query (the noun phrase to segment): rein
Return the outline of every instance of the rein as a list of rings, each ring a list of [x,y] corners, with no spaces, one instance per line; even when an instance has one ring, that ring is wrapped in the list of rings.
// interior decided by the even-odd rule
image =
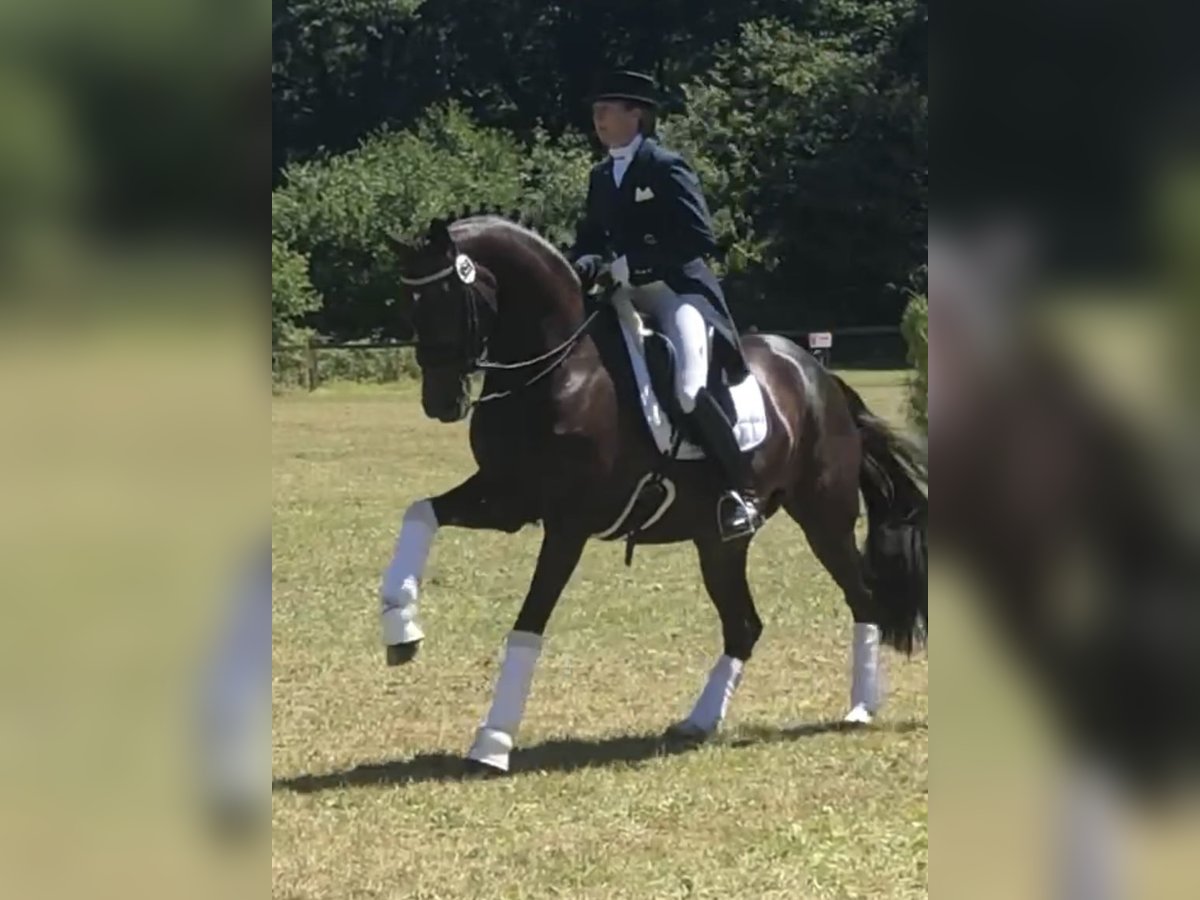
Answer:
[[[399,279],[401,283],[410,286],[424,286],[441,280],[456,272],[456,264],[452,262],[449,266],[430,275],[417,278],[412,278],[401,275]]]
[[[499,363],[487,359],[487,338],[483,337],[481,351],[471,363],[471,371],[519,371],[552,359],[552,362],[518,387],[481,396],[470,403],[472,409],[485,403],[510,397],[538,382],[558,368],[570,354],[598,314],[598,308],[592,311],[570,337],[556,347],[535,357],[512,363]],[[474,263],[464,254],[460,254],[453,263],[438,271],[418,278],[400,277],[401,283],[411,286],[424,286],[435,283],[456,274],[468,290],[469,339],[479,332],[479,295],[474,285],[476,274]]]
[[[516,388],[480,396],[471,403],[472,409],[486,402],[507,398],[531,386],[550,374],[562,364],[570,354],[599,312],[596,308],[586,318],[576,331],[565,341],[557,347],[537,357],[515,363],[498,363],[489,361],[481,357],[474,364],[476,369],[486,371],[513,371],[523,369],[557,356],[551,363],[531,378]]]

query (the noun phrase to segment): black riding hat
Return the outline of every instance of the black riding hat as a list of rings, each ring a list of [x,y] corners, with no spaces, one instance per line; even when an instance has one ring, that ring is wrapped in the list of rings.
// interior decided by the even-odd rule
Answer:
[[[658,92],[654,79],[648,75],[631,71],[616,71],[608,74],[599,80],[592,97],[592,102],[604,100],[628,100],[654,107],[659,106]]]

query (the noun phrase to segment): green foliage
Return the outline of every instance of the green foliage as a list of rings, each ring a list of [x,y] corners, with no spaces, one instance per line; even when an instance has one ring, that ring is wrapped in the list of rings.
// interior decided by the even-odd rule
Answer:
[[[413,235],[435,216],[452,215],[464,207],[518,209],[554,242],[569,242],[581,212],[590,160],[589,87],[603,69],[626,64],[655,73],[668,95],[661,124],[665,141],[691,158],[706,189],[721,247],[716,263],[740,326],[786,329],[899,323],[912,284],[908,277],[924,261],[928,187],[926,0],[748,0],[696,10],[695,4],[589,0],[567,3],[521,0],[282,0],[274,5],[273,99],[275,147],[274,239],[307,260],[312,287],[324,302],[303,321],[331,339],[410,336],[384,234]]]
[[[319,308],[320,300],[309,279],[307,259],[301,254],[289,248],[280,241],[272,241],[272,344],[293,342],[300,339],[306,333],[299,323],[303,316]]]
[[[418,379],[420,374],[413,348],[404,347],[392,349],[321,349],[317,355],[318,384],[325,384],[335,381],[347,381],[373,383],[385,383]]]
[[[348,382],[381,384],[417,380],[421,376],[413,347],[380,348],[322,348],[319,343],[310,348],[304,343],[290,343],[274,348],[272,355],[272,375],[273,387],[277,392],[292,389],[309,388],[310,358],[316,361],[316,384],[321,387],[336,382]]]
[[[428,107],[454,97],[480,123],[508,130],[526,140],[540,126],[556,137],[567,131],[584,131],[591,125],[586,96],[597,74],[608,67],[629,65],[654,72],[678,101],[677,86],[707,70],[725,42],[736,39],[741,23],[775,16],[798,22],[809,15],[808,5],[789,0],[742,0],[735,4],[710,4],[699,14],[695,5],[676,1],[648,4],[640,0],[488,0],[281,0],[273,6],[273,120],[276,173],[289,163],[326,151],[339,152],[352,148],[364,135],[384,126],[402,130],[418,120]],[[842,1],[841,6],[868,10],[891,3]]]
[[[533,142],[523,159],[521,195],[516,206],[544,237],[558,244],[569,244],[574,241],[576,224],[582,213],[582,199],[585,195],[589,172],[593,163],[586,139],[579,135],[566,135],[553,141],[540,129],[534,132]]]
[[[277,175],[288,162],[308,157],[322,148],[344,150],[365,134],[389,119],[389,107],[406,94],[401,81],[414,70],[407,51],[413,12],[421,0],[286,0],[272,4],[272,119],[277,138],[273,145],[274,169]]]
[[[924,296],[914,294],[905,310],[902,321],[902,328],[908,349],[909,359],[915,370],[915,374],[910,385],[910,416],[922,431],[927,431],[928,427],[928,299]]]
[[[687,85],[688,114],[670,124],[672,141],[703,162],[700,167],[727,253],[732,298],[743,322],[767,327],[865,324],[898,320],[904,295],[886,286],[901,283],[923,256],[927,201],[926,104],[919,83],[888,68],[894,46],[887,39],[894,27],[899,42],[904,3],[878,8],[865,38],[828,29],[814,33],[775,21],[751,22],[744,27],[740,41],[719,57],[713,70]],[[828,2],[816,9],[831,14]]]
[[[273,227],[276,240],[309,258],[312,283],[324,299],[323,310],[310,321],[326,336],[345,340],[363,337],[410,337],[392,257],[385,239],[388,233],[414,237],[435,217],[451,215],[464,208],[496,207],[523,212],[550,239],[566,239],[572,234],[588,166],[587,146],[579,139],[553,142],[541,131],[527,144],[500,130],[480,127],[455,103],[434,109],[411,130],[372,135],[356,151],[291,166],[273,197]]]
[[[281,347],[272,347],[272,385],[273,393],[279,393],[288,389],[295,389],[306,386],[307,372],[307,352],[299,345],[287,344]]]

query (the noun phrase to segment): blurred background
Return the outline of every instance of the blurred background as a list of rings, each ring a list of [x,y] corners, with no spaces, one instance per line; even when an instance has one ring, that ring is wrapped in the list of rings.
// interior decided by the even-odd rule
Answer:
[[[1188,897],[1200,889],[1189,853],[1200,835],[1195,776],[1200,754],[1200,559],[1194,364],[1200,212],[1199,102],[1194,3],[957,3],[934,21],[935,186],[929,236],[929,429],[936,473],[932,591],[940,626],[932,684],[936,751],[930,784],[933,896]]]
[[[266,611],[269,587],[246,576],[255,562],[264,570],[269,524],[267,385],[262,374],[270,158],[267,12],[254,4],[53,0],[0,7],[0,563],[0,892],[7,896],[245,896],[266,891],[266,837],[236,823],[223,799],[234,772],[258,766],[259,818],[265,823],[269,766],[268,632],[260,627],[249,653],[229,636],[255,634],[237,623],[253,606]],[[218,698],[245,658],[260,660],[230,703]],[[255,732],[259,759],[231,759]]]

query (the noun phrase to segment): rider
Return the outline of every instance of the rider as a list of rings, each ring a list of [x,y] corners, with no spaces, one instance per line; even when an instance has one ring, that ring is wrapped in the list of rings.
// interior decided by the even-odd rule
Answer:
[[[676,351],[676,386],[679,405],[706,453],[720,465],[731,487],[719,500],[718,519],[723,538],[731,539],[752,534],[762,523],[748,457],[740,451],[728,419],[707,387],[710,348],[709,327],[738,354],[741,348],[720,287],[703,258],[716,248],[709,212],[697,176],[685,160],[653,140],[658,104],[654,79],[641,73],[621,71],[609,75],[592,98],[593,123],[599,140],[608,148],[609,156],[591,170],[584,218],[571,256],[586,291],[605,272],[620,291],[624,289],[634,306],[656,317]]]

